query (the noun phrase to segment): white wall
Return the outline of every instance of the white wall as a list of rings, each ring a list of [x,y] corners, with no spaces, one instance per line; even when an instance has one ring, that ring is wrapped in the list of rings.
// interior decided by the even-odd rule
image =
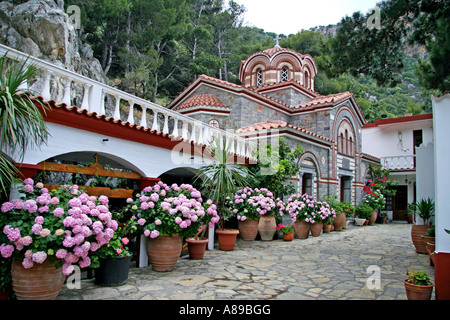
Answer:
[[[402,122],[393,124],[381,125],[374,127],[362,128],[362,152],[379,157],[410,155],[414,154],[413,145],[413,130],[423,130],[423,143],[426,144],[433,141],[433,124],[431,119],[425,120],[406,122]],[[399,136],[398,132],[402,132],[402,144],[400,144]]]
[[[108,136],[52,123],[47,123],[47,127],[50,134],[47,144],[38,149],[27,150],[21,163],[36,164],[55,156],[71,152],[94,152],[110,155],[114,160],[146,177],[157,177],[169,170],[179,167],[188,167],[197,168],[202,165],[202,158],[196,157],[192,161],[190,155],[185,155],[183,159],[179,159],[179,152],[173,152],[170,150]],[[103,139],[109,140],[103,143]]]
[[[447,94],[440,98],[432,98],[433,106],[433,115],[435,148],[434,153],[435,175],[435,197],[436,211],[435,215],[436,219],[436,252],[443,252],[450,253],[450,234],[447,234],[444,229],[450,229],[450,203],[449,199],[450,181],[450,131],[450,94]]]

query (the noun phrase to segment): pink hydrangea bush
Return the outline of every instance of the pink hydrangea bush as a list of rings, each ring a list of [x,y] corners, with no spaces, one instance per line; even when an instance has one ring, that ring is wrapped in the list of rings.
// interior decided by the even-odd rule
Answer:
[[[22,190],[25,194],[25,198],[17,199],[3,203],[1,207],[0,224],[0,253],[3,258],[15,257],[22,260],[22,265],[26,268],[31,268],[35,263],[40,264],[47,260],[60,260],[64,275],[70,275],[74,269],[74,265],[78,265],[82,268],[90,266],[96,266],[97,260],[92,253],[109,242],[118,226],[117,221],[113,220],[109,211],[107,196],[94,197],[89,195],[78,189],[76,185],[71,186],[66,185],[50,192],[40,182],[34,185],[34,181],[29,178],[24,180]]]
[[[200,192],[192,186],[188,184],[172,184],[170,187],[161,181],[153,187],[147,187],[142,190],[140,194],[136,195],[136,199],[127,198],[128,209],[131,213],[133,218],[137,223],[138,230],[143,233],[145,237],[155,238],[161,235],[166,234],[170,235],[179,234],[185,237],[190,237],[196,234],[203,229],[207,225],[212,226],[220,220],[216,205],[210,200],[204,202]]]
[[[332,217],[335,218],[335,211],[330,206],[327,202],[316,201],[313,197],[307,194],[300,195],[299,194],[295,195],[292,195],[288,200],[285,207],[284,212],[288,213],[292,218],[292,222],[301,221],[305,221],[311,223],[322,223],[328,220]]]
[[[236,215],[239,221],[244,221],[247,219],[259,219],[260,216],[267,216],[277,214],[276,208],[279,202],[279,198],[275,200],[272,192],[265,188],[257,188],[253,189],[249,187],[244,188],[236,191],[233,199],[227,197],[228,208]]]

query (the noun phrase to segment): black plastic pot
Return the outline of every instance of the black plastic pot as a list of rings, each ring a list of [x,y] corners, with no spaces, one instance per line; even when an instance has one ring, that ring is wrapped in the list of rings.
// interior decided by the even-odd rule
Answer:
[[[124,257],[120,258],[114,258],[100,259],[100,267],[97,269],[95,269],[95,284],[103,286],[119,286],[124,284],[128,281],[129,265],[130,267],[131,257]]]

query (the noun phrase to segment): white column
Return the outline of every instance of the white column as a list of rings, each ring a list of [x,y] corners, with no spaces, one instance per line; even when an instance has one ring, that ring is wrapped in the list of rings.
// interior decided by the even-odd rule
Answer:
[[[135,105],[134,101],[130,100],[129,103],[129,112],[127,120],[130,124],[134,124],[134,103]]]
[[[83,99],[81,107],[81,109],[84,109],[90,111],[89,100],[90,93],[92,86],[91,84],[85,84],[83,85],[84,89],[84,92]]]
[[[71,106],[71,85],[72,81],[70,78],[66,78],[66,80],[65,84],[63,101],[61,101],[67,105],[67,106]]]
[[[50,87],[50,81],[52,73],[50,71],[46,70],[44,72],[44,84],[43,89],[41,95],[42,96],[44,100],[51,100]]]
[[[448,124],[450,120],[450,94],[446,94],[440,98],[432,97],[433,111],[433,123],[434,147],[435,187],[435,215],[436,237],[436,252],[441,252],[450,253],[450,234],[445,233],[445,229],[450,230],[450,203],[448,200],[448,195],[450,176],[450,170],[448,169],[450,156],[450,145],[447,140],[450,136],[450,127]]]

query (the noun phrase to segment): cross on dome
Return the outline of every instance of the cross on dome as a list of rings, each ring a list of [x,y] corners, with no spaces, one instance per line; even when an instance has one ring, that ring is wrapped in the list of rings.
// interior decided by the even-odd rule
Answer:
[[[279,44],[279,40],[282,39],[278,36],[280,35],[275,35],[277,36],[273,39],[276,41],[276,46],[275,44],[274,48],[281,48]]]

